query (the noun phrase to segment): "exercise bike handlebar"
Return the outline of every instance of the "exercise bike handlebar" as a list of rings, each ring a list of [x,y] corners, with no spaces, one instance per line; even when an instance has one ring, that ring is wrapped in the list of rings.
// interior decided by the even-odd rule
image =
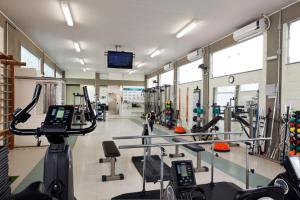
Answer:
[[[14,111],[13,115],[13,119],[10,125],[9,129],[13,134],[18,135],[44,135],[47,133],[40,132],[41,128],[39,127],[35,129],[20,129],[15,126],[20,123],[25,123],[31,116],[30,111],[35,107],[38,102],[41,92],[42,86],[41,84],[37,84],[34,91],[32,100],[31,101],[24,109],[18,108]],[[87,121],[88,121],[92,122],[90,126],[86,128],[74,129],[69,129],[62,133],[64,135],[76,135],[74,134],[83,135],[90,132],[91,132],[95,129],[97,124],[96,122],[96,118],[91,105],[88,94],[86,85],[83,88],[84,96],[87,106],[87,111],[88,117]]]

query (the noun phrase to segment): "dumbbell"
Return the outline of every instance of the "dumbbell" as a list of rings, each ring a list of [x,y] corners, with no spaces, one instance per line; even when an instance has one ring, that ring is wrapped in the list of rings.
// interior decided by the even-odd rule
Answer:
[[[296,152],[299,153],[300,153],[300,146],[297,146],[296,148]]]
[[[196,122],[197,122],[197,118],[199,118],[197,116],[193,116],[193,121]]]
[[[204,112],[205,111],[201,108],[197,108],[197,114],[203,114]]]
[[[213,108],[213,114],[215,115],[220,114],[220,108]]]
[[[293,151],[295,147],[295,145],[294,144],[290,144],[290,151]]]
[[[292,117],[290,118],[290,122],[295,122],[296,120],[296,118]]]
[[[291,127],[290,129],[290,133],[295,133],[295,129],[296,131],[295,127]]]

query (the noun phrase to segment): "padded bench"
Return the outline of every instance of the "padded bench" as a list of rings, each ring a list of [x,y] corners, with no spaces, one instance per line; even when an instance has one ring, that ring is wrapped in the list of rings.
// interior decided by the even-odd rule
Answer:
[[[184,146],[186,148],[191,150],[192,151],[197,153],[197,167],[193,170],[196,172],[206,172],[208,171],[208,167],[204,166],[201,165],[201,152],[206,150],[200,145],[198,144],[187,144],[185,145],[181,145]],[[170,159],[171,158],[182,157],[186,156],[182,153],[179,153],[179,145],[176,145],[175,148],[175,154],[169,154]],[[175,142],[187,142],[189,141],[181,138],[173,138],[172,141]]]
[[[105,156],[104,160],[103,158],[101,158],[99,159],[99,163],[110,162],[111,165],[110,170],[111,171],[110,175],[104,175],[102,176],[102,180],[103,182],[107,181],[120,180],[124,180],[124,175],[122,174],[115,174],[115,166],[116,158],[120,156],[120,153],[117,147],[113,141],[103,141],[102,144],[103,149]]]

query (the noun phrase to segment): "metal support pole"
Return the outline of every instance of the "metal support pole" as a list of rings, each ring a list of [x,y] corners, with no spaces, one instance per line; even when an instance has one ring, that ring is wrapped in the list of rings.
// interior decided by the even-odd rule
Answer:
[[[163,198],[164,188],[164,182],[163,184],[164,178],[164,156],[166,156],[165,151],[166,150],[162,147],[160,147],[161,151],[161,167],[160,182],[160,200],[164,199]]]
[[[249,150],[250,144],[247,144],[246,142],[246,189],[249,189],[249,177],[250,173],[249,166]]]
[[[209,184],[214,184],[214,143],[211,143],[212,154],[211,155],[211,183]],[[212,135],[212,140],[213,142],[214,138]]]
[[[254,110],[253,108],[249,108],[248,112],[249,116],[249,126],[250,124],[249,129],[249,134],[250,138],[254,138],[254,129],[253,124]]]
[[[111,158],[111,176],[115,176],[115,160],[116,162],[115,158]]]
[[[144,152],[143,165],[143,187],[142,192],[145,192],[146,190],[145,186],[146,184],[146,177],[144,176],[146,176],[145,172],[146,174],[145,170],[146,172],[146,165],[147,159],[146,154],[147,148],[144,148]]]

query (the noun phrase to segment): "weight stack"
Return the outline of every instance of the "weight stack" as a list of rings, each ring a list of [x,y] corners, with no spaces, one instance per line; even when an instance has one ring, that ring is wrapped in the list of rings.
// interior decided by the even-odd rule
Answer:
[[[0,146],[0,200],[8,200],[10,199],[11,191],[9,182],[8,169],[8,148],[5,146]]]

